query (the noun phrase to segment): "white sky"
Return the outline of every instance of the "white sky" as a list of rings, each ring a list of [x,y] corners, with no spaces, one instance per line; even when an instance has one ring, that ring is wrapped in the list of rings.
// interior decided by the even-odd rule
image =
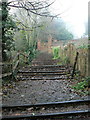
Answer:
[[[85,31],[84,24],[87,20],[88,22],[88,1],[90,1],[90,0],[56,0],[53,6],[52,7],[54,8],[54,12],[56,13],[60,13],[65,12],[59,16],[65,20],[63,21],[65,21],[69,24],[71,31],[72,31],[79,37],[81,37]]]
[[[64,21],[68,23],[68,26],[71,31],[73,31],[73,32],[77,37],[81,37],[85,31],[85,28],[84,23],[88,21],[88,1],[90,1],[90,0],[55,0],[56,1],[55,2],[52,6],[53,13],[57,14],[59,13],[63,13],[59,16],[64,19]],[[47,0],[50,1],[54,1],[54,0]],[[12,0],[8,0],[10,1]]]

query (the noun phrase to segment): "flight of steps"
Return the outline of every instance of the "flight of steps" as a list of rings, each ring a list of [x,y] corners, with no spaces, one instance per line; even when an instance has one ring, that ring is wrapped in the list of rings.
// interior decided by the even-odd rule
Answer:
[[[63,80],[67,79],[70,73],[71,68],[66,65],[57,65],[57,62],[59,62],[59,60],[54,60],[51,54],[45,53],[41,53],[37,58],[32,61],[32,64],[33,65],[24,67],[18,71],[18,75],[17,76],[18,80],[56,80],[65,79]]]

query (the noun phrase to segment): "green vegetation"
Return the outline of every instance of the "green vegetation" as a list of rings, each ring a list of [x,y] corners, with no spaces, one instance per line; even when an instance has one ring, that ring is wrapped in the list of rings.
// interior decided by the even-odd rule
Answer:
[[[20,23],[21,23],[20,21],[16,20],[18,18],[14,18],[15,21],[13,21],[13,19],[9,13],[10,9],[8,6],[8,3],[6,2],[2,2],[2,9],[1,7],[2,15],[2,22],[1,20],[2,24],[2,55],[3,61],[10,61],[12,56],[14,56],[13,53],[13,51],[16,51],[16,53],[19,51],[23,53],[25,53],[29,56],[29,60],[27,61],[31,62],[31,61],[35,56],[37,52],[36,53],[37,45],[36,39],[35,36],[35,32],[37,32],[33,29],[32,28],[32,32],[26,31],[22,26]],[[26,26],[28,26],[28,23],[25,21],[23,22],[26,22]],[[21,14],[17,13],[19,14],[19,19]],[[27,20],[27,17],[24,18],[26,18],[25,20]],[[32,24],[31,22],[32,26],[35,26]],[[30,25],[30,22],[29,23]]]
[[[1,6],[2,16],[2,57],[3,61],[7,61],[8,59],[8,54],[10,54],[10,50],[14,47],[14,42],[13,38],[15,25],[15,22],[14,22],[9,14],[10,7],[9,9],[8,6],[7,2],[2,2],[2,8]]]
[[[68,56],[65,56],[61,58],[61,63],[65,65],[65,64],[69,64],[70,62]]]
[[[60,20],[53,21],[55,22],[53,26],[55,30],[54,29],[55,33],[54,35],[53,33],[53,38],[54,38],[59,41],[60,40],[64,40],[64,41],[68,40],[72,40],[73,38],[73,34],[67,30],[69,29],[66,28],[66,24],[65,23],[62,19]]]
[[[68,57],[66,56],[62,57],[60,57],[60,62],[56,63],[59,65],[63,65],[71,63],[70,62]]]
[[[77,48],[83,49],[86,49],[90,47],[90,45],[82,45]]]
[[[86,77],[83,79],[84,80],[76,84],[71,88],[73,88],[77,91],[85,91],[86,88],[90,87],[90,77]]]
[[[52,48],[53,52],[53,59],[60,59],[60,62],[56,63],[60,65],[60,64],[63,65],[71,63],[70,62],[68,56],[60,56],[60,50],[61,52],[60,47],[54,47]]]
[[[48,2],[46,2],[40,5],[40,1],[39,1],[39,4],[37,4],[37,2],[35,3],[35,2],[33,2],[33,5],[35,7],[35,9],[37,9],[36,4],[38,5],[38,9],[40,7],[40,10],[39,9],[37,11],[37,12],[32,14],[32,11],[27,10],[27,7],[28,9],[30,8],[31,9],[32,7],[29,1],[27,1],[27,3],[28,5],[24,4],[24,1],[22,6],[22,1],[19,1],[17,2],[17,1],[11,1],[11,2],[6,1],[6,2],[1,2],[2,6],[1,9],[0,9],[2,13],[2,58],[3,58],[3,61],[7,61],[7,60],[10,60],[13,55],[11,54],[14,53],[12,51],[14,51],[14,50],[18,52],[19,50],[20,52],[27,53],[29,55],[29,61],[31,61],[34,57],[36,55],[36,49],[37,49],[37,42],[39,38],[41,41],[47,42],[48,40],[49,35],[51,35],[54,39],[60,40],[63,39],[66,40],[66,39],[72,39],[73,38],[73,35],[66,29],[66,26],[63,20],[61,19],[58,20],[58,19],[54,19],[52,20],[52,18],[54,16],[50,17],[50,12],[49,12],[49,8],[45,6],[47,6],[47,4],[50,4]],[[11,4],[13,4],[13,6],[14,8],[17,8],[18,4],[20,4],[22,7],[20,7],[20,8],[22,8],[22,9],[16,9],[15,12],[13,13],[13,15],[10,15],[10,10],[12,5]],[[56,59],[59,58],[59,55],[58,55],[59,53],[58,53],[58,50],[55,50],[55,54],[56,54],[54,58]],[[44,8],[46,7],[47,9],[45,9],[45,12],[42,10]],[[42,5],[42,9],[41,9],[41,5]],[[43,4],[45,5],[43,6]],[[38,15],[38,13],[40,14]],[[41,16],[43,16],[42,18]],[[47,18],[49,16],[49,18]]]
[[[53,59],[59,59],[60,57],[60,47],[53,47]]]
[[[38,52],[37,49],[37,41],[40,40],[42,41],[40,42],[48,42],[48,37],[50,36],[55,39],[59,40],[63,39],[65,40],[74,38],[73,37],[73,36],[67,29],[65,24],[63,20],[59,19],[60,20],[54,19],[52,21],[53,16],[53,14],[51,18],[51,14],[48,7],[50,6],[48,2],[37,1],[27,0],[27,2],[24,2],[24,0],[20,1],[14,0],[16,1],[10,1],[10,2],[7,0],[8,1],[4,1],[0,2],[0,3],[2,6],[0,9],[1,14],[2,12],[2,21],[0,21],[0,24],[2,24],[2,54],[3,62],[9,62],[11,63],[16,55],[18,53],[22,53],[26,55],[24,57],[22,56],[18,57],[16,60],[15,63],[19,60],[18,59],[19,57],[20,60],[21,64],[18,65],[22,65],[26,62],[24,62],[24,58],[26,56],[28,56],[28,61],[26,61],[30,64],[33,59],[34,59]],[[57,48],[53,48],[53,53],[54,59],[56,59],[60,58],[60,50],[58,46]],[[67,61],[67,58],[65,58],[65,61]],[[32,5],[30,4],[31,2],[32,4]],[[13,10],[11,9],[14,8]],[[14,10],[15,8],[15,12]],[[35,9],[32,9],[33,8]],[[44,17],[41,17],[42,16]]]
[[[45,42],[47,42],[48,38],[49,33],[50,34],[54,40],[59,40],[57,41],[64,40],[62,41],[71,40],[73,39],[73,34],[67,30],[69,29],[66,28],[66,26],[65,22],[61,19],[54,19],[52,22],[52,19],[48,18],[43,18],[45,19],[40,18],[39,20],[39,24],[43,26],[39,28],[38,31],[39,35],[38,33],[38,38]]]
[[[84,86],[87,85],[87,81],[82,81],[84,82],[80,82],[76,84],[73,88],[77,90],[82,90],[86,87]]]

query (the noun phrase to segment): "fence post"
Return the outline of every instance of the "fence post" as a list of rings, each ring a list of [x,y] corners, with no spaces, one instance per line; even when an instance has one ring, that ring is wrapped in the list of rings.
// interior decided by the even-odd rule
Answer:
[[[78,58],[79,53],[77,51],[75,60],[73,70],[71,77],[72,78],[73,78],[75,71],[76,65]]]

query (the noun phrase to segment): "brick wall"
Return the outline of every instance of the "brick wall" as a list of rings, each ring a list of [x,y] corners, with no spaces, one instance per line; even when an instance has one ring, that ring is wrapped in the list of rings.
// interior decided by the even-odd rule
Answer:
[[[51,53],[52,49],[51,50],[52,42],[52,37],[50,35],[48,38],[48,42],[41,42],[41,40],[38,40],[37,49],[41,51],[46,52],[46,51],[50,53]]]

